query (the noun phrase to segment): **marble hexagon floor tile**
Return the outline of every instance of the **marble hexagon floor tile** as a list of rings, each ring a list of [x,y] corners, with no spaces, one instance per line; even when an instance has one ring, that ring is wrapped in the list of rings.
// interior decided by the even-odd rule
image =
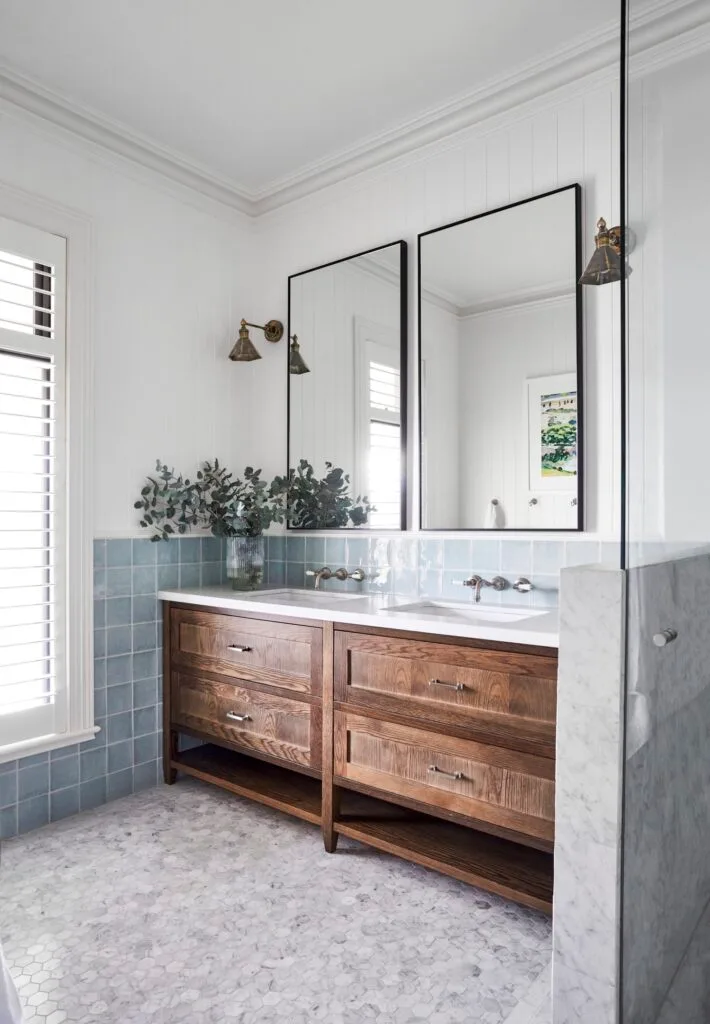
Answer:
[[[0,873],[0,936],[30,1024],[317,1024],[415,1024],[503,1024],[549,964],[552,932],[547,917],[346,840],[336,855],[325,854],[315,828],[189,779],[171,787],[158,787],[4,843]]]

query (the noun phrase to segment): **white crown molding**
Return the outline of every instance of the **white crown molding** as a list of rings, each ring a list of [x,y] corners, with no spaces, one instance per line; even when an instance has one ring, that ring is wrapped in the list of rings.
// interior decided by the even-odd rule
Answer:
[[[507,315],[542,307],[562,304],[575,297],[574,285],[567,281],[551,283],[543,286],[520,289],[501,294],[493,299],[460,308],[458,312],[459,319],[472,319],[494,315]]]
[[[271,182],[256,191],[248,189],[94,111],[74,103],[8,68],[0,68],[0,102],[10,104],[88,141],[158,173],[217,202],[256,218],[334,184],[411,154],[444,139],[600,72],[619,72],[619,25],[613,24],[582,37],[545,58],[527,64],[441,106],[428,111],[397,128],[377,134],[353,146]],[[632,68],[636,75],[655,69],[710,46],[710,12],[706,0],[652,0],[639,15],[631,17]]]

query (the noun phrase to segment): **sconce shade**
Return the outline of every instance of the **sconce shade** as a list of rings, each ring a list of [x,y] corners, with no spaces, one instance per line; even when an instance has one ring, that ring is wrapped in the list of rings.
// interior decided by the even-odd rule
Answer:
[[[619,229],[608,229],[605,221],[602,217],[598,222],[597,227],[598,231],[595,237],[596,249],[578,283],[585,285],[602,285],[622,280],[623,272],[620,254]]]
[[[251,341],[246,323],[243,319],[242,321],[238,338],[229,355],[229,359],[233,361],[253,361],[261,358],[260,354]]]
[[[289,360],[289,373],[297,375],[304,374],[310,372],[309,368],[300,353],[300,347],[297,340],[297,336],[294,334],[291,342]]]

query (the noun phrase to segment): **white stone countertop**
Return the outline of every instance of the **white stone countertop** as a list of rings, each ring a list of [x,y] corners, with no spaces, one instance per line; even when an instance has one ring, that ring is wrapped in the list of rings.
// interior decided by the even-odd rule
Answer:
[[[314,620],[436,634],[447,636],[548,647],[559,647],[558,611],[521,606],[486,604],[483,596],[480,603],[421,599],[389,595],[364,595],[322,590],[287,588],[264,589],[252,592],[236,592],[228,585],[162,590],[158,594],[161,600],[204,607]]]

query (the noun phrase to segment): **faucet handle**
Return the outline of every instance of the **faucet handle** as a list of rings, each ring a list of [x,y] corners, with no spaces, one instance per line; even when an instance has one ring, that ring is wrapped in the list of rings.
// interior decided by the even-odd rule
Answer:
[[[528,593],[534,589],[534,586],[528,578],[520,577],[513,583],[513,589],[520,593]]]
[[[458,585],[474,589],[478,588],[484,582],[481,576],[475,574],[467,579],[459,581],[453,581]]]

